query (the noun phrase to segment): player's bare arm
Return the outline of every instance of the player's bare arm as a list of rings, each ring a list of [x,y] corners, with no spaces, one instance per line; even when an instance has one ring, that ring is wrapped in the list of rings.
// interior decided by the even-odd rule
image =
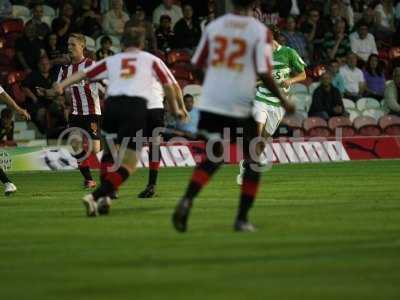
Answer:
[[[298,73],[294,76],[289,79],[286,80],[282,82],[282,87],[284,88],[288,88],[292,85],[296,83],[298,83],[304,81],[306,78],[306,72],[304,71],[299,73]]]
[[[0,93],[0,101],[4,102],[5,103],[13,109],[26,120],[30,120],[31,118],[28,112],[20,107],[8,94],[7,92],[3,91],[4,92]]]
[[[183,95],[182,90],[180,87],[176,82],[174,85],[174,87],[175,93],[179,108],[182,111],[183,115],[182,121],[186,122],[190,121],[190,117],[189,114],[186,109],[183,99]]]

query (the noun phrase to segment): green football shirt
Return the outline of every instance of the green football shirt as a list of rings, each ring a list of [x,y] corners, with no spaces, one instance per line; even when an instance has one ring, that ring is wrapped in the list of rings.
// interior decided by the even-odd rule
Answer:
[[[306,64],[294,49],[284,46],[279,46],[273,53],[273,67],[272,74],[278,85],[278,86],[284,81],[290,78],[291,72],[300,73],[304,71]],[[277,106],[281,106],[280,100],[271,93],[265,86],[261,85],[262,86],[257,87],[255,101],[263,102],[270,105]],[[281,88],[285,93],[289,93],[289,89]]]

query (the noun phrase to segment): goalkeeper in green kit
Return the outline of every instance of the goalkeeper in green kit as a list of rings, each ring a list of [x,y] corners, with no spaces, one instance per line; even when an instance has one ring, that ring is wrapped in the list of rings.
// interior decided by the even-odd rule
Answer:
[[[290,86],[306,79],[305,67],[306,65],[302,59],[294,49],[279,44],[280,31],[278,27],[274,26],[269,27],[273,34],[273,41],[272,45],[273,49],[273,68],[272,73],[274,78],[284,93],[289,94]],[[258,135],[261,137],[267,138],[272,136],[278,127],[285,114],[285,110],[282,106],[279,99],[272,94],[266,87],[259,85],[257,88],[253,108],[253,117],[257,124]],[[240,173],[237,177],[237,183],[241,186],[244,169],[243,165],[244,161],[242,160],[239,165],[240,167]],[[259,144],[256,150],[258,155],[263,152],[265,148],[265,144],[261,143],[261,145]]]

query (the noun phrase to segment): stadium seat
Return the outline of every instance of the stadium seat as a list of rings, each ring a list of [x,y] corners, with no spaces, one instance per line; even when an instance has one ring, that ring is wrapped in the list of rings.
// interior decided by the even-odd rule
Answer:
[[[303,127],[308,136],[313,137],[329,137],[331,133],[331,132],[326,121],[321,118],[317,117],[312,117],[305,119],[303,123]]]
[[[86,48],[90,51],[95,52],[96,50],[96,43],[94,39],[88,36],[85,36],[86,44]]]
[[[347,109],[347,111],[349,114],[349,118],[351,122],[354,122],[354,119],[362,115],[361,112],[355,109]]]
[[[348,109],[352,109],[355,110],[356,108],[356,104],[352,100],[345,98],[342,99],[345,110],[348,111]]]
[[[290,94],[308,94],[309,92],[307,86],[301,83],[296,83],[290,87]]]
[[[154,53],[154,55],[161,59],[164,63],[165,62],[167,61],[167,57],[166,53],[160,50],[156,50]]]
[[[356,102],[356,106],[358,110],[362,111],[368,109],[379,109],[381,106],[379,101],[374,98],[370,98],[366,97],[367,98],[361,98]]]
[[[297,94],[293,94],[290,96],[291,102],[292,100],[296,107],[296,110],[299,110],[308,112],[309,109],[311,105],[312,98],[308,94],[298,93]]]
[[[43,16],[42,19],[43,22],[46,23],[51,29],[52,23],[55,17],[49,16]]]
[[[43,15],[49,17],[50,17],[54,19],[56,16],[56,12],[52,7],[47,5],[43,5],[43,13],[44,11]]]
[[[342,116],[338,117],[333,117],[329,119],[328,124],[329,127],[334,134],[336,133],[336,129],[340,128],[341,130],[341,135],[345,137],[350,137],[355,135],[356,133],[355,129],[353,127],[352,123],[348,117],[345,117]]]
[[[4,49],[0,49],[0,66],[6,66],[7,68],[14,67],[15,63],[14,60],[15,54],[15,50],[12,48],[2,48]]]
[[[294,136],[299,137],[303,137],[304,135],[304,129],[302,128],[302,124],[304,119],[302,115],[298,114],[294,114],[296,115],[285,116],[280,124],[288,126],[291,130],[292,129]]]
[[[381,134],[381,130],[377,122],[374,118],[366,116],[360,116],[356,118],[355,118],[353,123],[359,134],[363,136],[378,136]]]
[[[374,109],[370,108],[372,109],[367,109],[362,111],[362,116],[369,116],[375,119],[375,120],[379,120],[381,117],[385,115],[385,112],[381,109]]]
[[[22,104],[25,100],[25,95],[22,90],[20,85],[23,80],[24,80],[26,76],[25,72],[21,71],[13,71],[8,74],[7,79],[7,84],[9,87],[10,93],[13,98],[18,104]]]
[[[392,60],[400,58],[400,47],[392,47],[389,51],[388,56],[389,60]]]
[[[400,117],[395,115],[385,115],[387,116],[383,116],[379,121],[379,125],[382,130],[385,134],[390,135],[399,136],[400,134]]]
[[[177,64],[181,64],[181,63],[185,64],[189,64],[191,59],[191,58],[188,52],[180,50],[174,50],[170,52],[169,52],[167,56],[167,63],[171,66]]]
[[[188,86],[187,84],[183,90],[183,95],[188,94],[192,95],[195,101],[199,101],[198,100],[201,94],[202,90],[202,89],[201,85],[193,84],[189,84]]]
[[[318,82],[313,82],[309,87],[309,94],[312,96],[315,90],[319,87],[320,83]]]
[[[319,79],[326,71],[326,69],[324,65],[319,65],[315,67],[312,72],[312,75],[315,79]]]
[[[174,67],[171,70],[173,74],[177,80],[188,80],[186,81],[192,82],[194,79],[194,77],[190,70],[189,70],[183,66],[180,66],[178,65]]]
[[[9,34],[16,33],[22,33],[24,29],[24,24],[22,20],[18,19],[7,19],[0,22],[0,33],[1,35],[6,36]]]
[[[31,12],[29,8],[25,6],[19,5],[13,5],[12,8],[12,16],[15,18],[23,20],[24,23],[31,19]]]

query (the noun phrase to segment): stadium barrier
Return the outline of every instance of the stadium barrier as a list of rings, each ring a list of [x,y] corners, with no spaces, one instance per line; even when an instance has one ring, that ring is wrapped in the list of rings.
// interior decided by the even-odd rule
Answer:
[[[356,160],[387,159],[400,159],[400,137],[354,137],[350,138],[344,138],[339,141],[326,139],[292,140],[275,140],[266,147],[265,155],[268,162],[285,164],[292,163],[322,163]],[[77,163],[66,148],[21,147],[17,148],[0,148],[0,164],[5,170],[14,171],[59,170],[72,170],[77,168]],[[172,145],[165,144],[161,148],[161,167],[193,167],[200,161],[205,154],[206,145],[202,142],[192,142]],[[243,157],[235,145],[230,145],[225,157],[226,163],[235,164]],[[148,153],[149,149],[145,147],[141,154],[139,167],[148,167]],[[98,158],[91,156],[89,161],[92,168],[99,168]]]

